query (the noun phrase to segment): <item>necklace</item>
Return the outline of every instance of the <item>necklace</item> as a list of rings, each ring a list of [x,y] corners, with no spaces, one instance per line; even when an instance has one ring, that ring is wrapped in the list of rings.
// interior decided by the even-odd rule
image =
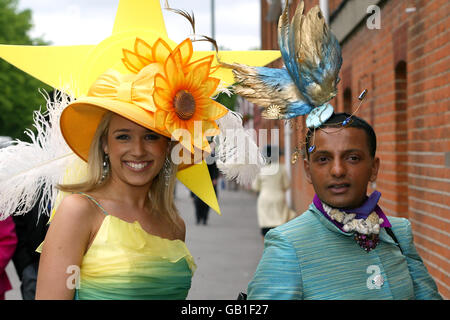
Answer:
[[[347,213],[338,209],[329,206],[322,202],[322,205],[325,212],[331,219],[343,225],[342,230],[346,232],[355,232],[354,237],[359,246],[367,252],[369,252],[377,246],[379,239],[380,226],[384,221],[382,217],[381,219],[375,211],[374,211],[368,215],[366,219],[355,219],[356,215],[355,213]]]

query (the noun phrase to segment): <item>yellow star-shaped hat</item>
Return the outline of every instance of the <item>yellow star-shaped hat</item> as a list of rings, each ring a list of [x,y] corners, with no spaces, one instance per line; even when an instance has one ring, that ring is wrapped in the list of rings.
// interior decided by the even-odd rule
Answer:
[[[159,0],[120,0],[112,33],[111,35],[96,45],[54,46],[36,46],[0,45],[0,57],[43,82],[59,90],[71,89],[71,94],[77,97],[85,95],[93,82],[108,69],[112,68],[123,73],[129,72],[122,63],[123,49],[129,49],[133,48],[136,38],[144,39],[147,43],[152,43],[161,38],[174,48],[177,44],[168,37]],[[179,171],[177,177],[185,186],[198,196],[214,210],[220,214],[220,210],[206,164],[203,162]],[[256,66],[263,66],[280,57],[280,52],[276,50],[270,51],[227,51],[219,52],[220,60],[227,63],[235,63],[250,64]],[[213,76],[230,85],[234,82],[231,70],[220,67]],[[200,59],[215,53],[211,51],[194,51],[192,59]],[[218,65],[216,58],[212,65]],[[206,181],[201,184],[197,181]]]

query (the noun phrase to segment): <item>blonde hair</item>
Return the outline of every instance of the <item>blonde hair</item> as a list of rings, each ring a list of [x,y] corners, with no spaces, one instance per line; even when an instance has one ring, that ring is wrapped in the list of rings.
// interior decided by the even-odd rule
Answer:
[[[179,214],[174,202],[174,192],[176,180],[176,174],[179,167],[170,160],[171,151],[176,143],[169,141],[168,153],[165,161],[169,162],[157,175],[153,180],[148,194],[150,201],[150,208],[151,212],[165,217],[175,228],[180,229]],[[94,136],[89,150],[87,178],[84,182],[73,184],[61,184],[57,186],[60,191],[72,193],[77,192],[88,192],[95,191],[109,181],[111,175],[107,173],[106,177],[102,178],[103,172],[104,151],[103,148],[106,142],[110,123],[113,113],[108,111],[103,117],[98,126]]]

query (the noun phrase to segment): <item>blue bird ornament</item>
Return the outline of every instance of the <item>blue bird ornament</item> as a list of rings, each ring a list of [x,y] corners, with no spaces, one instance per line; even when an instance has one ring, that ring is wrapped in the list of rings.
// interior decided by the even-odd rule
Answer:
[[[308,114],[307,126],[315,128],[328,119],[333,114],[333,107],[327,102],[337,95],[338,76],[342,63],[341,49],[338,41],[329,28],[319,7],[315,6],[305,15],[303,15],[304,7],[303,1],[298,5],[291,22],[289,24],[288,5],[287,1],[278,23],[278,41],[280,50],[285,67],[281,69],[264,67],[255,67],[239,64],[230,64],[222,63],[223,66],[232,69],[236,83],[234,87],[235,92],[251,102],[264,108],[262,116],[268,119],[289,119]]]

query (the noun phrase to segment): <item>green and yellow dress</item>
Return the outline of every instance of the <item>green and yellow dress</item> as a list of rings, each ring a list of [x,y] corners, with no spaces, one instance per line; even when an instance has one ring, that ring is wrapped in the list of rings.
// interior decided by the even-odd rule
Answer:
[[[191,286],[191,280],[196,267],[192,257],[184,242],[180,240],[171,240],[150,234],[143,230],[139,222],[129,223],[114,216],[108,215],[96,201],[88,196],[101,208],[106,215],[92,244],[83,258],[81,266],[79,286],[75,294],[75,299],[85,300],[110,299],[128,299],[132,300],[153,299],[185,299]]]

